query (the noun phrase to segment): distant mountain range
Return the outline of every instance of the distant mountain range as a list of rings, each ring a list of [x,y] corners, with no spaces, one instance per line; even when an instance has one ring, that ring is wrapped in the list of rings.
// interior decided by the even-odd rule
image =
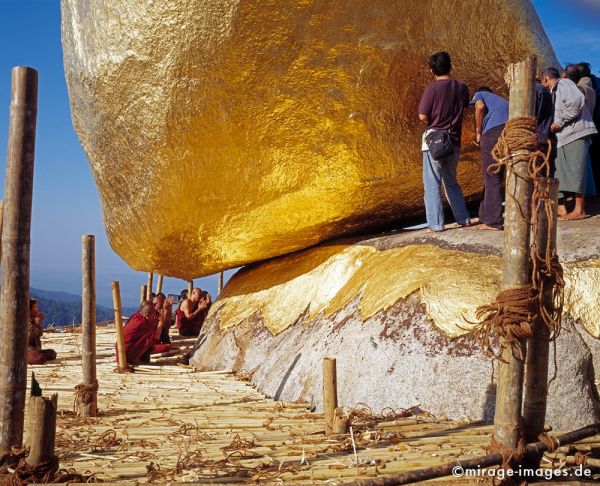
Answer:
[[[63,326],[81,323],[81,296],[65,292],[45,290],[30,288],[30,297],[37,300],[39,305],[40,311],[46,315],[45,324],[47,326],[52,324],[56,326]],[[114,319],[114,312],[112,308],[97,305],[96,310],[96,318],[97,322],[109,321]],[[129,308],[123,308],[123,315],[129,315],[134,313],[137,309]]]

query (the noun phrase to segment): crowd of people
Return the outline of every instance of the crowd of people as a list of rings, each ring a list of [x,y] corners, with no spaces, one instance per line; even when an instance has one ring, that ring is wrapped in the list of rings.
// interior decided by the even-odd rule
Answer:
[[[176,302],[173,296],[166,297],[163,293],[155,294],[151,300],[146,300],[142,302],[138,311],[129,317],[123,329],[126,359],[128,365],[136,365],[150,362],[150,356],[172,350],[173,346],[171,342],[169,329],[174,323],[177,328],[179,336],[190,337],[198,336],[212,303],[209,293],[198,288],[194,288],[189,297],[186,290],[181,293],[177,305],[176,311],[173,315],[173,306]]]
[[[210,294],[198,288],[194,288],[188,299],[187,290],[182,291],[177,301],[173,296],[166,297],[164,293],[152,294],[152,299],[143,301],[137,311],[129,317],[123,329],[126,359],[128,365],[136,365],[150,362],[150,355],[163,353],[174,349],[170,337],[170,328],[175,325],[181,337],[191,337],[198,336],[206,318],[212,302]],[[37,301],[32,299],[30,303],[29,319],[30,317],[27,363],[31,365],[42,365],[49,361],[55,360],[57,355],[53,349],[42,349],[41,339],[43,334],[45,316],[39,309]],[[175,314],[172,307],[177,304]]]
[[[444,231],[444,214],[440,190],[442,186],[456,222],[462,227],[474,226],[482,230],[503,230],[504,173],[495,163],[492,152],[508,120],[508,101],[488,87],[479,87],[470,99],[468,85],[451,77],[452,63],[448,52],[437,52],[428,61],[434,80],[426,87],[419,105],[419,119],[427,124],[422,141],[424,198],[428,228],[433,231]],[[595,102],[600,93],[600,79],[592,75],[590,65],[583,62],[569,65],[561,72],[553,66],[543,70],[536,84],[535,116],[537,120],[538,149],[549,155],[552,175],[559,180],[560,197],[558,215],[566,221],[586,218],[585,199],[596,196],[596,187],[600,187],[600,106]],[[463,113],[471,105],[475,111],[475,143],[480,149],[484,192],[477,219],[472,219],[467,209],[463,192],[457,180],[457,166],[460,155]]]

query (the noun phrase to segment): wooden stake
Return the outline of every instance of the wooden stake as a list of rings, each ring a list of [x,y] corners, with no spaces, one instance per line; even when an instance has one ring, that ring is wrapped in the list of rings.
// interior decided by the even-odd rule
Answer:
[[[87,386],[92,386],[97,385],[96,364],[96,297],[95,274],[95,237],[92,235],[86,235],[82,237],[82,352],[83,384]],[[85,417],[95,417],[97,414],[97,393],[94,391],[92,400],[87,402],[80,402],[78,407],[80,416]]]
[[[506,187],[502,290],[530,284],[529,258],[532,185],[528,178],[528,162],[523,160],[507,170],[506,179]],[[502,354],[502,359],[498,364],[498,379],[494,425],[495,440],[505,448],[515,449],[522,434],[521,425],[521,414],[523,387],[525,342],[521,341],[513,346],[506,346]],[[509,112],[510,118],[529,116],[534,116],[535,94],[536,59],[534,57],[509,66],[511,80],[510,87]]]
[[[117,348],[119,367],[122,370],[127,369],[127,365],[122,321],[122,309],[120,291],[120,285],[118,281],[112,281],[112,294],[114,307],[115,325],[117,341]]]
[[[218,294],[216,295],[220,295],[223,289],[224,283],[224,272],[220,272],[218,278]]]
[[[163,275],[159,275],[157,279],[156,294],[162,293],[163,283]]]
[[[337,383],[336,360],[335,358],[324,358],[323,363],[323,397],[324,413],[326,434],[330,436],[333,432],[333,427],[335,415],[335,410],[338,406],[337,399]]]
[[[550,348],[550,331],[540,318],[534,324],[534,333],[527,343],[527,352],[525,376],[523,418],[526,425],[526,438],[528,442],[535,442],[544,430],[548,389],[548,368]],[[540,254],[545,256],[547,248],[553,256],[556,252],[558,192],[559,181],[555,179],[548,179],[544,178],[539,181],[542,189],[549,188],[551,217],[549,221],[543,207],[537,216],[538,231],[537,236],[537,246]],[[542,304],[548,306],[552,304],[552,291],[550,287],[542,296]],[[549,227],[554,230],[548,235]]]
[[[26,458],[26,462],[31,465],[37,465],[50,460],[54,457],[55,446],[57,405],[58,395],[54,393],[49,399],[42,396],[38,384],[39,395],[34,395],[34,383],[38,385],[32,375],[32,395],[30,397],[27,409],[27,430],[26,445],[30,448],[29,453]]]
[[[1,262],[2,248],[1,242],[2,240],[2,226],[3,222],[4,206],[4,201],[2,200],[0,200],[0,260]]]
[[[10,113],[2,238],[0,317],[0,333],[2,337],[0,347],[0,453],[10,451],[13,446],[22,447],[23,436],[27,365],[26,360],[29,320],[30,235],[37,103],[38,72],[29,67],[15,67],[12,71]]]
[[[142,303],[146,300],[147,292],[147,285],[142,285],[140,289],[140,304]]]
[[[187,298],[191,298],[191,296],[193,289],[193,280],[189,280],[191,281],[188,281],[188,293]]]
[[[147,285],[146,292],[146,300],[152,300],[153,277],[153,273],[149,272],[148,275]]]

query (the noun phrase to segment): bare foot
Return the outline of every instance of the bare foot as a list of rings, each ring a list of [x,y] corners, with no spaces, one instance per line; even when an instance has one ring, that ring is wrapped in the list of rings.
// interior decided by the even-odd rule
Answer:
[[[561,216],[559,219],[562,221],[570,221],[586,219],[589,216],[583,212],[571,212]]]
[[[478,231],[481,230],[501,231],[502,231],[501,229],[489,226],[490,225],[483,224],[481,224],[476,227],[473,229]]]
[[[557,215],[560,217],[564,216],[568,213],[567,212],[565,205],[558,205],[557,211]]]

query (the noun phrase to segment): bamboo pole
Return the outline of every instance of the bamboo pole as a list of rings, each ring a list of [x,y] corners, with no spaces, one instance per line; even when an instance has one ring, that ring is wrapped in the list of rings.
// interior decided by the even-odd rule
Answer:
[[[163,275],[158,275],[157,282],[156,290],[156,294],[158,294],[162,293],[163,283],[164,278]]]
[[[550,342],[550,331],[540,318],[534,324],[534,333],[527,343],[527,352],[525,376],[523,418],[526,425],[526,438],[529,443],[535,441],[544,430],[548,389],[548,369]],[[552,255],[556,255],[558,191],[559,181],[555,179],[548,179],[544,178],[539,181],[542,189],[548,188],[550,198],[549,202],[551,209],[551,220],[549,221],[543,207],[536,216],[538,228],[537,237],[537,247],[541,256],[545,256],[547,251]],[[552,289],[548,288],[542,296],[542,305],[548,306],[552,304]],[[551,233],[547,231],[552,228]]]
[[[333,428],[335,415],[335,411],[338,406],[337,399],[337,383],[336,360],[335,358],[323,358],[323,402],[324,408],[325,430],[327,435],[331,435],[333,432]]]
[[[462,473],[467,479],[466,471],[476,472],[494,466],[502,464],[505,460],[501,452],[471,459],[454,461],[446,464],[410,471],[394,476],[389,476],[372,479],[357,480],[346,484],[357,486],[394,486],[430,480]],[[556,437],[560,445],[568,445],[585,438],[600,434],[600,423],[596,423]],[[542,441],[526,445],[526,455],[540,456],[549,449]],[[457,482],[460,477],[456,477]]]
[[[83,384],[89,387],[97,386],[96,361],[96,298],[95,275],[95,237],[92,235],[86,235],[82,237],[82,352]],[[91,399],[79,401],[79,412],[82,417],[95,417],[97,414],[97,394],[95,390],[91,395]]]
[[[50,460],[54,457],[55,446],[57,405],[58,395],[54,394],[49,398],[41,396],[31,396],[29,400],[27,411],[27,434],[26,445],[30,448],[29,453],[26,458],[26,462],[31,465],[37,465]]]
[[[2,248],[1,242],[2,240],[2,226],[3,222],[4,206],[4,200],[0,200],[0,260],[1,262]]]
[[[194,285],[193,280],[189,280],[191,281],[188,281],[188,293],[187,298],[191,298],[192,290],[193,292],[193,287]]]
[[[147,277],[146,300],[152,300],[153,277],[153,273],[149,272]]]
[[[218,276],[218,294],[216,295],[220,295],[223,289],[224,283],[224,272],[221,271]]]
[[[117,351],[118,355],[119,369],[126,370],[127,366],[122,319],[122,309],[120,291],[120,285],[118,281],[112,281],[112,294],[114,307],[115,325],[117,340]]]
[[[38,74],[36,70],[26,67],[16,67],[12,69],[10,111],[3,223],[2,228],[2,256],[0,265],[2,269],[0,305],[0,334],[2,338],[0,346],[0,453],[10,451],[13,446],[21,447],[23,439],[25,396],[27,377],[26,355],[28,338],[29,316],[30,236],[36,124]]]
[[[147,285],[142,285],[140,288],[140,304],[144,302],[146,300],[147,292]]]
[[[506,177],[506,187],[502,290],[526,285],[530,283],[529,255],[532,185],[528,178],[528,162],[523,158],[520,162],[508,166]],[[505,346],[502,355],[502,359],[498,364],[498,380],[494,424],[494,435],[497,442],[505,448],[515,449],[522,435],[521,426],[521,414],[523,390],[525,343],[521,340],[513,346]],[[509,114],[510,118],[534,115],[535,93],[536,58],[532,57],[523,62],[509,65],[511,82],[510,87]]]

